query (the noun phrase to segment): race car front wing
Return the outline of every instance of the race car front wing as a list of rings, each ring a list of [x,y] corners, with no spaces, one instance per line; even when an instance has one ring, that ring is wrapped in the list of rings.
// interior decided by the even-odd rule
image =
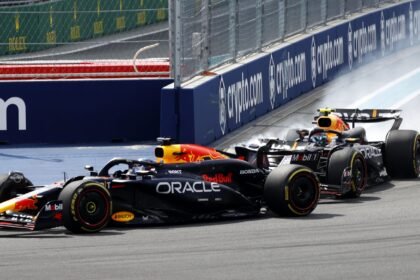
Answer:
[[[46,203],[36,215],[31,215],[26,213],[20,212],[14,212],[9,210],[4,212],[0,213],[0,228],[11,228],[31,230],[38,230],[57,227],[62,225],[62,211],[63,207],[61,201],[55,200]]]

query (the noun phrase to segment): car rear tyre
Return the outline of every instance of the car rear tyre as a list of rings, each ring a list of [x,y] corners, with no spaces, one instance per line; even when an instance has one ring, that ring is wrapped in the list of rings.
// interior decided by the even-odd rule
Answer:
[[[365,188],[367,183],[367,167],[366,162],[362,154],[356,150],[352,148],[344,148],[344,149],[333,152],[329,160],[328,167],[328,182],[326,183],[333,185],[339,185],[339,186],[343,184],[344,174],[345,170],[349,170],[350,174],[350,182],[348,182],[350,185],[350,191],[340,194],[340,198],[355,198],[359,197]]]
[[[28,187],[33,185],[31,181],[25,177],[22,173],[18,172],[11,172],[8,174],[0,175],[0,202],[2,202],[15,197],[19,194],[25,193],[31,191]]]
[[[288,165],[280,165],[269,174],[266,180],[264,188],[264,198],[270,210],[280,216],[305,216],[311,213],[317,206],[320,194],[320,189],[319,182],[315,174],[309,168],[294,164]]]
[[[418,178],[420,171],[420,136],[417,131],[409,130],[393,130],[388,133],[385,143],[385,165],[388,175],[394,178]]]
[[[63,204],[63,225],[70,231],[74,233],[90,233],[97,232],[104,228],[109,222],[112,210],[112,206],[110,194],[103,184],[97,182],[85,181],[76,181],[68,184],[62,191],[59,196],[59,200],[62,200]]]

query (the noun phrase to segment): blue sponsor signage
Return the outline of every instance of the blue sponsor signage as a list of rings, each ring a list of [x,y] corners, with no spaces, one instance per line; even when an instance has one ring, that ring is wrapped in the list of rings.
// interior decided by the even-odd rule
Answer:
[[[153,140],[159,135],[160,113],[160,89],[173,81],[167,79],[157,80],[89,80],[6,82],[0,82],[0,142],[13,144],[22,143],[67,143]]]

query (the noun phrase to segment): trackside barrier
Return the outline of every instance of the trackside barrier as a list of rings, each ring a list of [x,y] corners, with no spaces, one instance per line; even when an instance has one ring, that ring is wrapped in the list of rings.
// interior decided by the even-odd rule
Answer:
[[[171,84],[162,90],[161,117],[161,135],[173,137],[182,142],[208,144],[262,115],[315,88],[343,73],[347,72],[369,62],[394,53],[403,48],[420,43],[420,0],[417,0],[391,6],[362,15],[316,33],[310,34],[292,43],[286,43],[274,51],[266,51],[253,60],[236,64],[228,69],[216,71],[215,76],[202,78],[184,85],[176,90]]]
[[[159,136],[160,108],[160,94],[161,88],[174,81],[169,79],[118,79],[114,80],[80,80],[0,82],[0,143],[21,144],[35,143],[64,144],[121,141],[139,141],[154,140]]]
[[[170,74],[169,59],[154,59],[152,60],[136,60],[135,62],[131,60],[118,60],[80,61],[46,61],[16,62],[0,63],[0,80],[51,79],[65,79],[114,78],[150,78],[154,77],[165,78],[169,78]]]

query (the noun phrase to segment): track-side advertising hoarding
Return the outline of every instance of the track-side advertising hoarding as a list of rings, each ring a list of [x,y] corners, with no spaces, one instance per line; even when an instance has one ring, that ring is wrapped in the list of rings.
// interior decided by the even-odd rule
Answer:
[[[376,10],[315,33],[307,35],[291,43],[285,44],[274,51],[267,51],[257,59],[239,64],[227,70],[216,71],[216,75],[212,77],[203,77],[203,82],[190,83],[175,91],[171,84],[162,90],[161,135],[174,137],[181,142],[189,142],[208,144],[264,114],[332,79],[338,75],[352,70],[369,62],[394,53],[403,48],[420,43],[420,1],[412,1],[388,7],[382,10]]]

